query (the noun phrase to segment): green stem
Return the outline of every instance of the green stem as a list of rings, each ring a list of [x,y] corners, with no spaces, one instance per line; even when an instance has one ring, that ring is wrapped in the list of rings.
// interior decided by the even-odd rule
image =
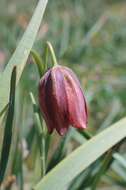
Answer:
[[[46,43],[51,55],[52,61],[54,66],[57,66],[58,65],[55,53],[53,48],[50,42],[47,41]]]
[[[32,93],[30,93],[30,96],[32,101],[33,107],[35,118],[35,123],[36,131],[38,138],[40,152],[41,168],[41,175],[43,178],[46,172],[46,161],[45,157],[46,159],[45,146],[45,129],[44,124],[45,123],[41,122],[41,118],[39,112],[38,108],[37,110],[37,105],[35,101],[35,99]]]
[[[44,70],[45,72],[48,68],[48,48],[47,43],[44,49],[43,57],[44,65]]]
[[[40,56],[35,50],[31,50],[31,54],[35,63],[36,63],[40,77],[40,79],[43,75],[44,73],[44,64],[41,57]]]
[[[40,156],[42,169],[41,170],[41,175],[43,178],[46,172],[46,166],[45,155],[46,157],[45,152],[45,138],[44,134],[42,135],[40,141],[41,139],[41,146],[40,150],[41,148],[40,153],[41,155]]]
[[[91,133],[87,131],[83,131],[83,132],[80,130],[77,131],[82,135],[88,140],[92,138],[92,134]]]

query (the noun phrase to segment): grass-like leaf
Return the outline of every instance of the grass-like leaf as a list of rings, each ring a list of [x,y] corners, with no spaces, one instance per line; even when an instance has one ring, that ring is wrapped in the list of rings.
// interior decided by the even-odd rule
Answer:
[[[8,109],[7,117],[5,126],[3,142],[2,150],[1,154],[0,165],[0,185],[3,180],[6,168],[8,161],[10,149],[12,136],[12,129],[13,123],[14,111],[15,95],[16,78],[16,68],[15,66],[12,72],[11,82],[10,87],[10,95]]]
[[[31,49],[35,40],[44,12],[46,7],[47,1],[48,0],[40,0],[37,6],[33,16],[26,31],[14,53],[2,74],[1,72],[0,75],[0,114],[6,105],[7,105],[9,97],[10,81],[12,70],[14,66],[17,66],[17,77],[16,84],[17,84],[20,78],[22,73],[28,57]]]
[[[109,127],[99,134],[94,137],[86,143],[77,149],[69,156],[60,163],[50,172],[35,186],[34,190],[42,190],[40,189],[46,190],[59,189],[61,190],[72,180],[80,173],[96,160],[108,150],[116,144],[126,137],[126,118],[124,118]]]
[[[66,147],[69,142],[71,135],[70,137],[70,133],[66,133],[68,134],[63,138],[62,139],[59,144],[56,150],[53,154],[52,157],[49,162],[48,166],[47,171],[49,171],[54,167],[65,157],[66,153]]]

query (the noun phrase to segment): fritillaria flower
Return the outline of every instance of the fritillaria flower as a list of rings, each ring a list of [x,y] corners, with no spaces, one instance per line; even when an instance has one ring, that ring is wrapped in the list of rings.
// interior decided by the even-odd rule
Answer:
[[[80,83],[73,71],[66,67],[62,66],[54,66],[54,67],[47,71],[43,77],[41,79],[39,85],[39,98],[40,108],[42,112],[49,132],[52,133],[55,128],[60,135],[64,135],[68,130],[69,126],[72,126],[79,129],[85,129],[87,125],[87,107],[85,98],[83,92],[81,88]]]

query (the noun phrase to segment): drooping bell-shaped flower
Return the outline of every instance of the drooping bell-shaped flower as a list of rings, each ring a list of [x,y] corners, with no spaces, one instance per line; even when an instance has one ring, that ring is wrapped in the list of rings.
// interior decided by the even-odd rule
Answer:
[[[60,135],[64,135],[67,131],[70,125],[76,128],[81,129],[85,129],[87,125],[87,107],[85,98],[83,92],[81,88],[80,83],[73,71],[66,67],[62,66],[55,66],[46,72],[44,76],[41,79],[39,85],[39,98],[40,108],[42,112],[48,128],[48,130],[51,134],[55,128]]]

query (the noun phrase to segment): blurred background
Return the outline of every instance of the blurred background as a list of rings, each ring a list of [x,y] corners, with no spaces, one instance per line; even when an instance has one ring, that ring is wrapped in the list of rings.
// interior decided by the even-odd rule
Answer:
[[[93,135],[123,117],[126,112],[126,0],[66,0],[49,0],[42,24],[39,31],[34,47],[41,55],[45,44],[47,40],[51,42],[55,50],[59,64],[68,66],[74,70],[80,80],[88,102],[89,118],[88,129]],[[0,70],[3,70],[15,49],[25,30],[34,11],[37,1],[35,0],[0,0]],[[20,126],[22,129],[22,136],[25,140],[28,138],[30,129],[33,124],[33,116],[30,98],[29,97],[29,92],[32,91],[36,97],[37,101],[37,95],[39,76],[36,67],[29,57],[28,63],[22,77],[20,84],[20,92],[21,102],[18,104],[23,113],[19,116],[21,121]],[[69,152],[78,145],[72,141],[69,145],[67,152]],[[61,139],[55,134],[57,137],[56,143],[52,141],[52,152],[55,148],[56,144]],[[31,161],[29,157],[27,161],[30,169],[30,166]],[[72,190],[79,190],[82,188],[72,188]]]

